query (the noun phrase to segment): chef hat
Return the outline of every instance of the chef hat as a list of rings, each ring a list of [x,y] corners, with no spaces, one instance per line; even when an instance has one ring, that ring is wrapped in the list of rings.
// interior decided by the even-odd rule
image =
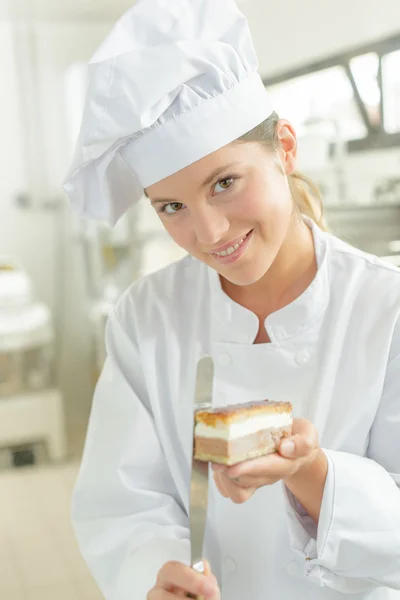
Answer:
[[[130,206],[141,198],[144,189],[228,144],[264,121],[272,112],[271,102],[257,70],[258,64],[247,22],[233,0],[139,0],[117,23],[89,63],[88,88],[80,133],[71,167],[64,183],[64,189],[81,215],[114,223]]]

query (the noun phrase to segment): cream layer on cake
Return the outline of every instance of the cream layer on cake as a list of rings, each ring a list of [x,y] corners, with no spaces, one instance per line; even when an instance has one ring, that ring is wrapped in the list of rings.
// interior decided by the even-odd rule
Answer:
[[[214,425],[208,425],[202,422],[197,422],[195,429],[195,436],[203,438],[214,438],[226,440],[231,440],[253,434],[261,430],[275,429],[287,427],[292,424],[292,417],[290,412],[284,412],[283,413],[259,414],[247,417],[242,420],[230,422],[216,421]]]

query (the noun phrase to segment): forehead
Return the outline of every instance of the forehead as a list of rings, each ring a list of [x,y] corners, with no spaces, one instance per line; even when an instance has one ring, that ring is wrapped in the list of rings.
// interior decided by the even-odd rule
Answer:
[[[249,165],[254,161],[257,144],[249,143],[239,143],[235,142],[222,148],[186,167],[159,182],[149,186],[146,190],[147,195],[151,198],[160,196],[173,197],[177,195],[184,189],[197,189],[201,188],[207,178],[215,171],[219,169],[224,169],[233,163],[237,163],[236,167]],[[236,168],[232,165],[232,169]]]

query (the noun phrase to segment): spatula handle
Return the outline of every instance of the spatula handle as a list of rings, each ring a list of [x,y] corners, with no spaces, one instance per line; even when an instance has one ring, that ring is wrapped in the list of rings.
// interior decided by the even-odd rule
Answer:
[[[195,564],[197,565],[193,566],[194,570],[200,572],[205,575],[209,575],[210,571],[208,563],[204,561],[199,562],[201,563],[197,563]],[[195,596],[187,593],[187,597],[196,600],[207,600],[202,596]]]

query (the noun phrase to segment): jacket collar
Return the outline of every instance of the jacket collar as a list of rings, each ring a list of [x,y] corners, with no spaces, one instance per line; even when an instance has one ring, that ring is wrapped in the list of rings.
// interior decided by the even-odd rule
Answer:
[[[272,343],[279,343],[308,329],[311,325],[325,310],[329,301],[328,250],[327,235],[311,219],[304,217],[313,234],[315,250],[318,268],[315,278],[306,290],[290,304],[268,316],[265,322],[265,326]],[[212,337],[219,341],[229,343],[252,344],[257,334],[259,326],[258,317],[248,309],[236,303],[223,291],[218,273],[213,268],[208,268],[212,305]]]

